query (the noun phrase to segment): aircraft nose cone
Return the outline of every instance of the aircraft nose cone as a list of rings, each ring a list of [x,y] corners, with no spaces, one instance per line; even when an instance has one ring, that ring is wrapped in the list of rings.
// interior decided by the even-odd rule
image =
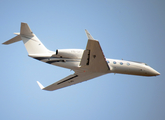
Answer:
[[[149,71],[149,76],[156,76],[160,75],[160,73],[154,69],[150,67],[149,69],[150,73]]]
[[[158,72],[159,71],[154,70],[152,72],[153,76],[157,76],[161,74]]]
[[[160,73],[156,71],[155,73],[156,77],[158,75],[160,75]]]

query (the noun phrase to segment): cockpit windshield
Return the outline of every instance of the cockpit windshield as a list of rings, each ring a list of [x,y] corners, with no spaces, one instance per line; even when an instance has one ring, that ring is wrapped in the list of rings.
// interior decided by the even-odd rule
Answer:
[[[149,65],[145,63],[144,63],[147,67]]]

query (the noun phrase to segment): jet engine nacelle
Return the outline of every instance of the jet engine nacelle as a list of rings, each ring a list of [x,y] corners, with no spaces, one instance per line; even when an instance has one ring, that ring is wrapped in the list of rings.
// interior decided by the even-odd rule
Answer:
[[[84,50],[82,49],[57,49],[56,51],[56,55],[63,58],[73,58],[74,59],[81,58],[83,54]]]

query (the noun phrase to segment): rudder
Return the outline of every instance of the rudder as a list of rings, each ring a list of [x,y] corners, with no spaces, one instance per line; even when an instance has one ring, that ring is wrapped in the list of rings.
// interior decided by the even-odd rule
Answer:
[[[20,31],[21,36],[22,35],[29,36],[33,37],[34,35],[27,23],[23,23],[22,21]]]

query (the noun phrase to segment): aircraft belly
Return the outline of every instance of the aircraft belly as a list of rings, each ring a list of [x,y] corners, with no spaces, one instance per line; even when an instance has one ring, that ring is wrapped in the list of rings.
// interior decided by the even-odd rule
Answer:
[[[57,66],[66,68],[71,69],[78,68],[78,67],[80,63],[81,62],[54,62],[56,63],[52,63],[52,65],[56,65]]]
[[[116,66],[112,67],[112,72],[117,73],[125,74],[129,74],[130,73],[130,69],[126,67],[120,66]]]
[[[112,68],[112,72],[115,73],[125,74],[136,75],[145,75],[145,69],[139,68],[141,67],[133,66],[113,66]]]
[[[144,66],[133,66],[131,67],[130,68],[130,74],[135,75],[148,76],[147,74],[147,70],[146,69]]]
[[[45,58],[34,58],[36,59],[46,63],[61,67],[67,68],[70,69],[74,69],[78,68],[78,67],[80,64],[80,60],[78,59],[68,59],[60,58],[46,57],[47,58],[43,57]]]

